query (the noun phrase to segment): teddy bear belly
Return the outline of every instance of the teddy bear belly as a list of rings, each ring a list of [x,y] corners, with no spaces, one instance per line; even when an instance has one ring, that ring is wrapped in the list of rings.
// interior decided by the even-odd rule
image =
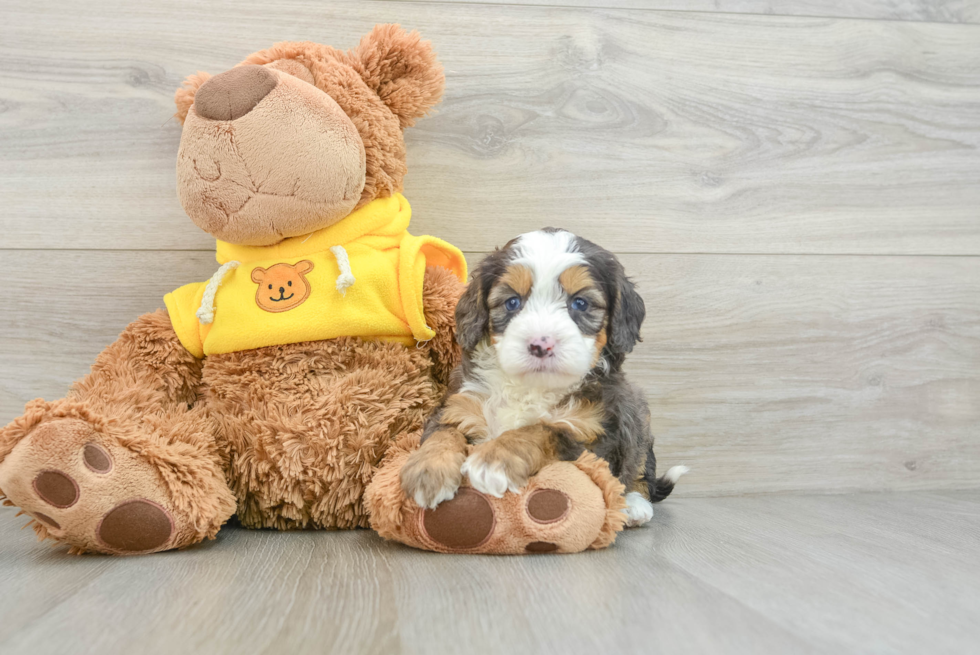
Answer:
[[[206,400],[211,416],[217,421],[226,474],[237,499],[239,520],[247,527],[287,529],[368,527],[367,515],[362,502],[362,494],[391,443],[401,435],[421,430],[428,414],[434,409],[443,390],[430,376],[432,363],[422,351],[397,344],[349,338],[301,343],[207,357],[204,370]]]

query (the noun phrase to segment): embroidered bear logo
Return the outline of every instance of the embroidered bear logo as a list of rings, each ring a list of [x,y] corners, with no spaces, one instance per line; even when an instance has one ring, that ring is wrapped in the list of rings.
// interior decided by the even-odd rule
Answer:
[[[309,281],[304,276],[315,268],[313,262],[306,260],[302,260],[294,264],[279,263],[267,268],[257,267],[251,271],[251,280],[259,285],[256,294],[256,304],[262,309],[269,312],[283,312],[295,308],[304,302],[310,294],[311,288]]]

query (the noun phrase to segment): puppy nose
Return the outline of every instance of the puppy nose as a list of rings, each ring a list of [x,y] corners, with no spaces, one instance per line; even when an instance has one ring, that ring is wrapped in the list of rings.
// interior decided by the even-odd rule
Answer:
[[[262,66],[256,65],[239,66],[211,78],[199,88],[194,98],[194,109],[200,117],[215,120],[234,120],[248,113],[276,86],[278,79],[274,73]]]
[[[539,358],[543,358],[551,355],[555,344],[553,339],[550,337],[540,337],[532,340],[528,347],[529,352],[534,356]]]

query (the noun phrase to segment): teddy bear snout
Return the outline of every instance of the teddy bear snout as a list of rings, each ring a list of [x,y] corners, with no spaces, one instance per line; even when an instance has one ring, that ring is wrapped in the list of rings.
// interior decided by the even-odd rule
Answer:
[[[213,120],[230,121],[244,116],[274,89],[278,81],[276,74],[263,66],[255,65],[243,65],[231,69],[211,78],[198,89],[194,99],[193,109],[201,117]]]

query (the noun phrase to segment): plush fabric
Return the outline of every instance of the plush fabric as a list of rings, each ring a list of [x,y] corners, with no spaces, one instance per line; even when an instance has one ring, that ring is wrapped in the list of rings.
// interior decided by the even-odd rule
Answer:
[[[67,543],[73,552],[136,554],[185,547],[216,535],[222,524],[235,513],[247,527],[298,528],[348,528],[369,526],[362,493],[391,443],[401,436],[417,434],[444,391],[447,372],[458,363],[458,351],[440,338],[414,347],[350,337],[256,349],[198,360],[183,347],[163,310],[137,318],[98,358],[90,374],[76,383],[67,398],[55,402],[31,401],[24,414],[0,431],[0,497],[28,514],[39,537]],[[135,500],[160,509],[141,530],[159,533],[162,519],[172,526],[166,539],[149,549],[125,550],[114,546],[103,532],[113,525],[109,515]],[[423,305],[427,322],[438,334],[452,333],[452,308],[463,289],[454,273],[440,268],[426,269]],[[53,470],[73,481],[78,499],[68,507],[56,507],[34,490],[39,475]],[[86,463],[85,454],[94,444],[111,462],[106,472],[95,471]],[[138,533],[127,544],[143,545],[147,535]]]
[[[102,518],[119,504],[138,497],[166,507],[175,526],[166,547],[182,547],[216,535],[221,525],[235,512],[235,499],[227,484],[221,453],[215,438],[215,424],[202,404],[202,363],[180,345],[165,313],[158,312],[141,317],[98,357],[89,375],[74,384],[67,398],[49,403],[38,399],[28,404],[24,413],[0,431],[0,496],[8,496],[6,504],[16,504],[35,520],[33,526],[40,538],[51,538],[69,544],[74,552],[121,552],[101,542],[98,532]],[[78,487],[78,500],[69,508],[55,508],[33,493],[32,484],[41,471],[58,471],[72,479]],[[86,447],[93,444],[104,450],[112,464],[107,474],[92,470],[84,462]]]
[[[389,452],[384,463],[367,489],[366,500],[373,528],[382,536],[421,549],[450,553],[511,554],[546,553],[571,553],[608,547],[626,522],[623,485],[612,475],[604,461],[587,452],[574,462],[557,462],[545,466],[520,493],[507,493],[500,499],[481,494],[464,483],[456,497],[439,505],[435,510],[423,510],[402,491],[399,478],[401,468],[419,444],[419,435],[410,434],[401,439]]]
[[[423,281],[427,265],[443,267],[453,272],[461,282],[466,280],[466,261],[459,249],[434,237],[410,235],[407,231],[411,215],[409,203],[399,194],[367,204],[340,222],[305,237],[293,237],[270,247],[240,246],[218,241],[217,263],[241,262],[237,267],[220,275],[208,323],[198,317],[208,282],[188,284],[165,296],[167,309],[183,345],[198,357],[276,345],[349,336],[384,339],[411,346],[434,337],[436,333],[424,322],[422,297]],[[337,282],[343,273],[334,251],[339,245],[353,279],[340,290]]]
[[[368,527],[370,510],[381,534],[432,550],[468,552],[570,552],[609,545],[622,525],[622,491],[604,463],[589,457],[543,469],[523,494],[489,500],[468,489],[430,515],[421,516],[397,486],[397,466],[418,443],[425,420],[443,396],[461,354],[455,340],[455,307],[462,293],[467,265],[458,249],[435,238],[408,235],[410,208],[400,193],[406,168],[403,131],[440,99],[445,77],[428,43],[394,25],[380,25],[347,52],[311,43],[282,43],[249,56],[239,67],[215,76],[202,72],[189,76],[174,98],[183,128],[177,166],[178,196],[192,221],[217,239],[218,269],[210,281],[181,287],[166,299],[167,310],[141,316],[131,323],[62,400],[29,402],[23,415],[0,430],[0,500],[28,515],[39,538],[65,543],[73,553],[141,554],[187,547],[214,536],[234,513],[246,527],[286,529]]]
[[[251,111],[231,121],[202,118],[192,106],[186,116],[177,161],[178,197],[186,212],[198,226],[223,241],[251,245],[271,245],[286,237],[304,235],[345,218],[362,200],[361,191],[365,182],[366,153],[356,125],[330,96],[291,75],[268,68],[277,83]],[[208,79],[202,89],[209,89],[239,68]]]
[[[242,64],[276,65],[287,60],[294,71],[298,64],[306,69],[313,84],[336,101],[357,128],[367,153],[365,183],[358,206],[402,190],[403,178],[407,171],[402,130],[426,114],[441,98],[445,83],[443,71],[430,47],[415,32],[407,33],[396,25],[380,25],[362,39],[357,47],[346,52],[312,42],[284,42],[249,56]],[[195,77],[189,81],[191,87],[197,82]]]

